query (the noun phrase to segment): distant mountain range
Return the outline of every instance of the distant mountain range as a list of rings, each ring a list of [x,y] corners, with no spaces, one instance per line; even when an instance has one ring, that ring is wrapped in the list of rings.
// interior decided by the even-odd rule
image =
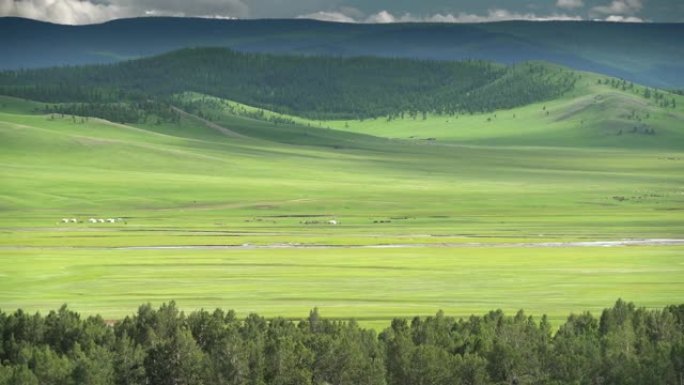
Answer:
[[[515,21],[479,24],[342,24],[308,20],[222,20],[187,18],[147,18],[123,19],[95,25],[65,26],[18,18],[0,18],[0,69],[12,69],[100,63],[108,63],[158,54],[186,47],[228,47],[238,51],[319,55],[400,57],[445,60],[482,59],[508,64],[532,60],[548,61],[576,69],[601,73],[656,87],[667,88],[684,88],[684,24],[620,23],[560,21],[556,22],[533,22]]]

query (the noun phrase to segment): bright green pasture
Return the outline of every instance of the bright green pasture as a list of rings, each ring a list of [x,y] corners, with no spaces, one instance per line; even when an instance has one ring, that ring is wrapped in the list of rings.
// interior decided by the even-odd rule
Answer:
[[[128,245],[283,243],[340,244],[482,242],[643,238],[669,238],[684,235],[684,151],[670,149],[670,140],[656,135],[665,149],[467,145],[455,143],[398,141],[311,127],[285,127],[238,117],[225,117],[226,126],[247,135],[254,129],[260,138],[237,139],[220,135],[196,120],[184,119],[180,126],[129,127],[91,119],[83,124],[77,119],[0,112],[0,173],[1,245],[87,246]],[[125,217],[127,225],[57,224],[64,217],[85,220],[91,217]],[[284,144],[298,136],[309,138],[308,145]],[[324,224],[335,218],[340,226]]]
[[[517,242],[682,238],[684,232],[684,127],[681,108],[665,111],[640,97],[587,83],[584,91],[553,102],[485,115],[354,122],[316,122],[297,119],[299,125],[279,125],[228,114],[220,109],[205,111],[216,123],[245,137],[226,136],[198,118],[186,117],[178,124],[128,126],[97,120],[35,114],[36,104],[0,97],[0,309],[50,310],[67,301],[75,310],[117,318],[132,312],[139,303],[177,300],[183,309],[221,307],[273,316],[303,317],[315,305],[327,316],[362,319],[379,326],[391,317],[433,313],[441,308],[453,315],[480,313],[499,307],[511,312],[523,307],[535,314],[547,313],[557,320],[571,311],[596,310],[610,305],[619,297],[651,307],[683,302],[684,248],[675,246],[596,248],[512,248],[488,246]],[[140,250],[111,247],[187,245],[246,245],[280,246],[313,245],[415,245],[411,248],[316,248]],[[616,134],[631,123],[632,104],[642,120],[656,128],[656,135]],[[88,218],[124,218],[127,223],[89,224]],[[60,224],[61,218],[77,218],[81,223]]]
[[[536,316],[546,313],[557,323],[570,313],[588,310],[597,313],[620,297],[643,306],[656,307],[682,302],[684,295],[684,256],[680,247],[555,248],[431,248],[374,249],[290,249],[198,250],[0,249],[0,303],[5,310],[21,307],[28,310],[54,309],[65,303],[85,314],[98,313],[109,319],[118,319],[133,312],[138,305],[149,301],[155,305],[174,299],[182,309],[215,308],[235,309],[240,315],[256,312],[268,316],[304,317],[312,307],[318,306],[326,317],[355,318],[377,326],[386,326],[392,317],[434,314],[439,308],[454,316],[466,316],[500,308],[510,313],[522,308]]]

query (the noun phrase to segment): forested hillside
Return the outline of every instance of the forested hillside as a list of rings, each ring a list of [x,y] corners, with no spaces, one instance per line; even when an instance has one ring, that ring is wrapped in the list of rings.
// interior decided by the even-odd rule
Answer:
[[[526,63],[510,67],[481,61],[447,62],[362,57],[354,58],[286,56],[240,53],[222,48],[199,48],[183,50],[160,56],[116,64],[2,72],[0,76],[0,93],[50,103],[73,103],[54,112],[81,114],[85,111],[92,115],[124,122],[136,121],[140,114],[122,110],[120,102],[134,102],[133,110],[160,109],[149,101],[168,102],[178,93],[192,91],[233,100],[262,108],[317,119],[361,119],[373,117],[434,112],[446,114],[483,112],[514,107],[557,97],[572,89],[580,75],[564,68],[542,63]],[[110,109],[118,109],[122,118],[113,119]]]
[[[149,305],[140,306],[137,314],[111,326],[99,317],[84,318],[64,307],[45,316],[26,314],[20,310],[10,314],[0,312],[0,384],[237,384],[325,384],[348,385],[376,384],[399,385],[430,384],[677,384],[684,377],[684,305],[670,306],[662,310],[646,310],[620,300],[597,319],[588,313],[572,315],[555,333],[545,318],[537,321],[520,310],[514,317],[506,316],[500,311],[458,320],[439,313],[435,316],[410,320],[396,319],[380,334],[359,327],[356,323],[326,320],[314,309],[307,319],[297,322],[280,318],[269,320],[254,314],[240,320],[233,311],[198,311],[185,315],[172,303],[155,310]]]
[[[244,52],[279,53],[318,55],[395,57],[452,61],[474,59],[510,64],[538,60],[559,64],[573,69],[600,73],[655,87],[684,87],[684,48],[680,42],[684,31],[684,24],[624,23],[585,21],[552,21],[542,22],[516,21],[468,24],[452,23],[409,23],[367,24],[333,23],[302,19],[290,20],[227,20],[157,17],[116,20],[96,25],[66,26],[16,18],[0,18],[0,39],[4,54],[0,56],[0,69],[14,69],[102,63],[108,63],[160,54],[183,48],[202,46],[225,47]]]

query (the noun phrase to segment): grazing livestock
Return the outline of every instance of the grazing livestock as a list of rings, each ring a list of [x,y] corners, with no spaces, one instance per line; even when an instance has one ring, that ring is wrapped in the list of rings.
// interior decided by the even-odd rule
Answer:
[[[338,221],[336,220],[330,220],[329,219],[328,224],[333,225],[338,225]]]
[[[71,218],[70,221],[72,223],[77,223],[79,222],[77,218]]]
[[[107,223],[112,224],[121,223],[126,224],[127,222],[122,218],[94,218],[90,217],[87,221],[92,224],[98,224],[98,223],[102,224]],[[77,221],[72,223],[80,223],[75,219],[71,221]],[[69,219],[64,223],[68,223]]]
[[[69,219],[67,218],[62,218],[61,222],[64,223],[69,223]]]

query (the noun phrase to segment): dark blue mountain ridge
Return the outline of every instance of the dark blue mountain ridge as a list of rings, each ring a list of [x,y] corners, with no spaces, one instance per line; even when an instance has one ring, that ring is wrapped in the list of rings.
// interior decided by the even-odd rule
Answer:
[[[0,18],[0,69],[11,69],[104,63],[154,55],[188,47],[227,47],[238,51],[316,55],[400,57],[443,60],[481,59],[507,64],[533,60],[548,61],[576,69],[601,73],[648,85],[665,88],[684,88],[684,24],[630,23],[617,23],[582,21],[556,21],[542,22],[514,21],[472,24],[410,23],[384,24],[345,24],[299,19],[229,20],[164,17],[121,19],[95,25],[69,26],[18,18]]]

